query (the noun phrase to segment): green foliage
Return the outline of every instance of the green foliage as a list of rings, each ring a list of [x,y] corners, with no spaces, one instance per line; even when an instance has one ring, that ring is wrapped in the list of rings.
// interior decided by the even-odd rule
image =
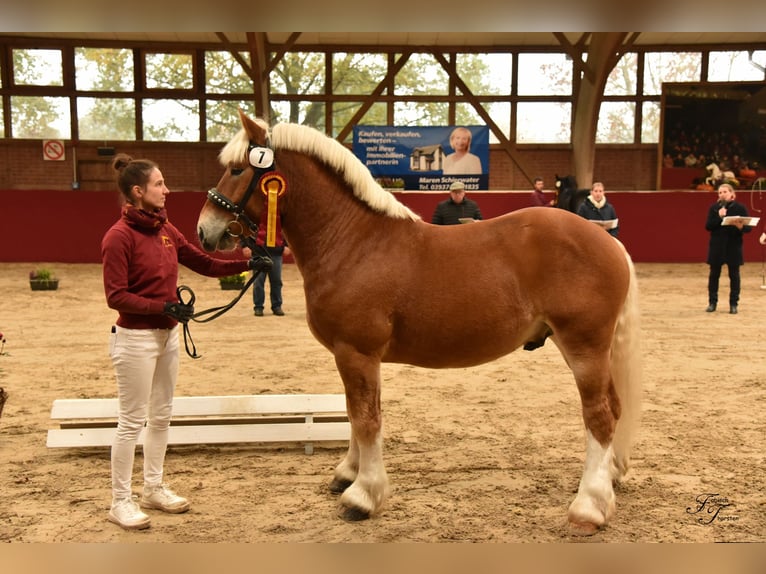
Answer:
[[[52,271],[48,268],[42,267],[30,272],[29,276],[31,280],[39,280],[44,281],[54,279],[54,275]]]
[[[247,277],[247,272],[241,272],[243,273],[232,275],[225,276],[218,279],[221,284],[243,284]]]

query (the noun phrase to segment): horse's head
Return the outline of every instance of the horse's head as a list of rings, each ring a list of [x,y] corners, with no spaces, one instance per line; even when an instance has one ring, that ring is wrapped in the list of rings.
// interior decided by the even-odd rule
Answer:
[[[201,211],[198,219],[197,230],[200,242],[203,248],[208,251],[233,249],[237,244],[238,238],[255,235],[263,210],[264,200],[261,191],[257,189],[261,176],[273,169],[274,155],[268,141],[268,125],[260,120],[251,120],[240,108],[239,113],[242,127],[220,152],[219,160],[226,168],[216,187],[208,191],[208,198]]]
[[[572,190],[577,188],[576,178],[572,175],[561,177],[556,174],[555,177],[555,186],[558,191]]]

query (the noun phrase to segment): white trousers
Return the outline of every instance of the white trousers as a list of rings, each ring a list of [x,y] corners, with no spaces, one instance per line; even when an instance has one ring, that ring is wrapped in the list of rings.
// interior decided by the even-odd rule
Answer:
[[[164,461],[172,412],[172,401],[178,373],[179,357],[179,328],[146,330],[140,329],[127,329],[117,326],[110,340],[110,354],[115,372],[118,390],[119,410],[117,431],[111,450],[111,462],[113,499],[127,498],[132,495],[131,482],[137,439],[146,423],[146,432],[143,444],[144,468],[143,466],[144,486],[156,486],[162,483]]]

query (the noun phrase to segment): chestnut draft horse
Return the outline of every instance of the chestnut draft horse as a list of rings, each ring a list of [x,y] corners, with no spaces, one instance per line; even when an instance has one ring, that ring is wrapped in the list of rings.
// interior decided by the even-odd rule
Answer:
[[[363,520],[380,511],[390,491],[384,466],[380,362],[404,363],[429,368],[469,367],[491,361],[522,346],[530,351],[551,338],[573,372],[581,400],[587,441],[583,474],[576,495],[567,512],[572,533],[591,534],[607,523],[615,511],[613,484],[627,472],[631,439],[639,417],[640,369],[637,286],[633,264],[622,244],[598,227],[565,210],[528,208],[472,224],[440,227],[426,222],[377,184],[365,166],[343,145],[312,128],[283,122],[270,129],[263,120],[249,118],[240,110],[242,129],[222,148],[219,158],[226,169],[216,188],[210,190],[198,219],[198,236],[206,251],[234,249],[240,236],[251,236],[270,217],[278,216],[304,282],[308,325],[316,339],[332,353],[345,388],[348,415],[352,429],[348,453],[335,469],[330,489],[340,495],[341,516],[347,520]],[[277,202],[268,203],[268,189],[277,178]]]

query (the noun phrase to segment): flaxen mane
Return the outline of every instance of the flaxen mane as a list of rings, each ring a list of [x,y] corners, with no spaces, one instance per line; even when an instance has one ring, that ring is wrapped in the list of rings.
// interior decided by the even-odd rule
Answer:
[[[282,149],[308,154],[318,159],[340,173],[358,198],[365,202],[374,210],[394,218],[420,220],[420,216],[401,203],[390,193],[385,191],[374,179],[368,170],[356,156],[339,142],[310,127],[287,123],[279,123],[273,127],[269,141],[275,152]],[[224,165],[240,163],[247,154],[249,143],[248,136],[244,129],[240,129],[219,154],[219,160]],[[268,130],[267,124],[258,118],[256,122],[263,128]]]

